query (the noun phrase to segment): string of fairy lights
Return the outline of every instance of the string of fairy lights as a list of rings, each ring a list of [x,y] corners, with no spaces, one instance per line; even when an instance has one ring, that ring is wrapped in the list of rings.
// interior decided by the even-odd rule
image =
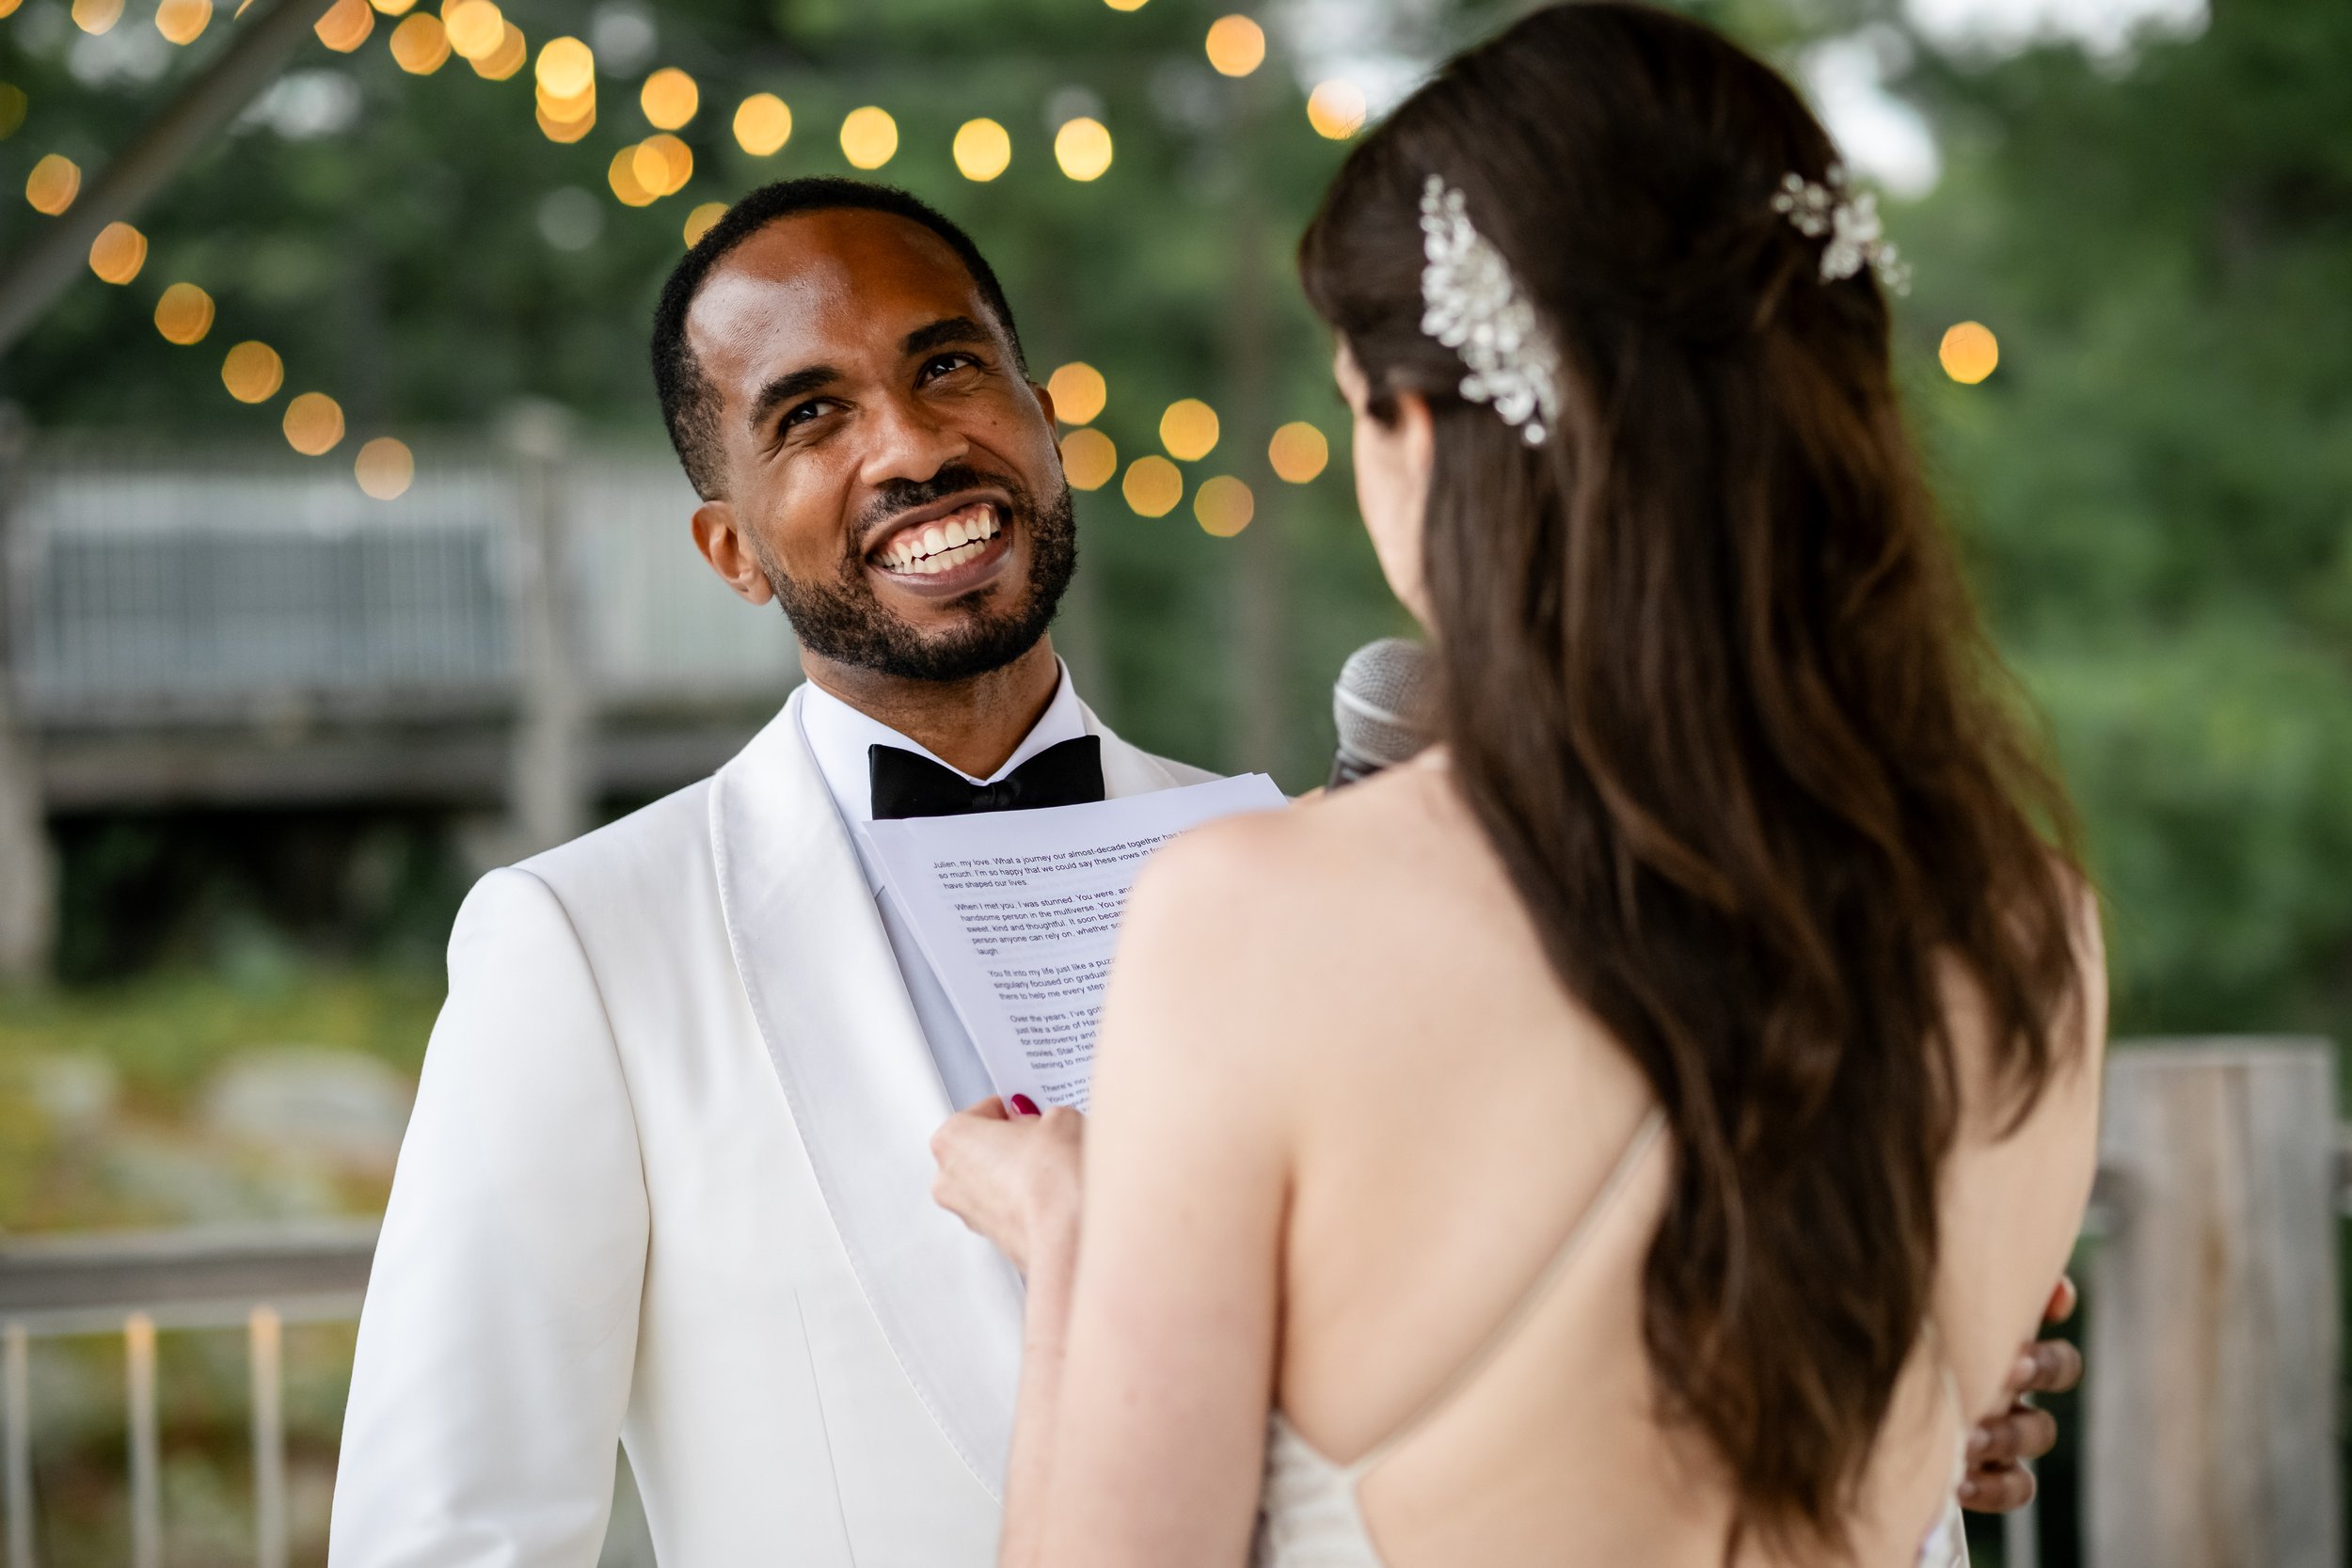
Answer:
[[[1047,383],[1062,425],[1061,451],[1070,484],[1091,493],[1118,479],[1124,502],[1140,517],[1164,518],[1184,502],[1187,478],[1178,463],[1200,464],[1217,448],[1222,431],[1214,408],[1195,397],[1168,404],[1156,425],[1162,450],[1121,462],[1115,441],[1096,425],[1110,399],[1106,377],[1089,363],[1070,362],[1053,372]],[[358,52],[386,18],[391,58],[407,74],[431,75],[456,55],[486,81],[507,81],[532,59],[526,37],[493,0],[443,0],[437,15],[411,0],[338,0],[314,26],[322,44],[340,55]],[[677,134],[702,113],[702,87],[685,70],[663,66],[643,78],[636,99],[652,134],[613,152],[604,174],[612,196],[628,207],[644,208],[683,190],[693,175],[693,150]],[[566,35],[542,44],[533,64],[534,115],[540,132],[556,144],[579,143],[598,122],[597,60],[589,43]],[[323,457],[346,438],[343,409],[328,393],[310,389],[289,397],[280,420],[285,438],[297,453]],[[1111,131],[1092,115],[1065,118],[1053,135],[1053,159],[1064,177],[1083,184],[1102,178],[1116,157]],[[285,362],[267,342],[246,339],[227,350],[220,373],[229,395],[250,405],[271,402],[285,386]],[[973,118],[957,128],[949,151],[960,175],[977,183],[999,179],[1012,165],[1011,135],[994,119]],[[788,103],[763,90],[739,101],[729,126],[739,148],[754,157],[774,156],[790,141],[796,125]],[[899,152],[899,127],[886,108],[868,104],[850,110],[837,130],[841,153],[855,169],[872,172]],[[1256,512],[1256,496],[1240,477],[1217,473],[1192,487],[1194,516],[1208,534],[1228,538],[1247,529]],[[1236,13],[1213,22],[1202,43],[1210,66],[1225,77],[1247,77],[1264,64],[1268,41],[1259,23]],[[1296,420],[1275,430],[1267,446],[1268,466],[1280,482],[1307,485],[1328,467],[1328,439],[1313,422]],[[215,326],[215,302],[199,285],[176,280],[158,297],[153,322],[165,340],[185,347],[203,342]],[[405,493],[415,478],[415,455],[402,440],[383,435],[359,445],[354,476],[364,494],[389,501]],[[1343,141],[1359,132],[1368,110],[1361,89],[1342,78],[1317,83],[1306,97],[1306,118],[1318,135]],[[92,273],[110,285],[129,286],[146,267],[149,240],[133,224],[118,220],[96,236],[88,255]],[[1938,357],[1952,380],[1972,385],[1989,377],[1998,361],[1998,341],[1980,323],[1962,322],[1945,333]],[[37,161],[24,185],[27,203],[45,215],[65,213],[79,193],[82,172],[71,159],[53,151]],[[173,45],[193,44],[212,22],[214,0],[158,0],[153,25]],[[102,34],[119,23],[126,0],[72,0],[72,18],[86,33]],[[0,82],[0,138],[13,133],[27,110],[23,90]],[[725,210],[725,203],[707,200],[689,211],[680,233],[691,246]],[[1136,11],[1149,0],[1104,0],[1115,11]],[[23,0],[0,0],[0,19],[14,12]]]
[[[1074,488],[1099,491],[1116,479],[1130,509],[1144,518],[1165,517],[1183,502],[1188,484],[1179,463],[1200,463],[1220,444],[1219,420],[1206,402],[1187,397],[1168,405],[1157,424],[1163,453],[1138,454],[1123,467],[1113,439],[1096,425],[1110,399],[1107,380],[1092,365],[1072,361],[1050,375],[1068,476]],[[412,0],[337,0],[314,27],[322,45],[338,54],[356,54],[384,22],[393,62],[407,74],[430,75],[457,56],[486,81],[507,81],[533,60],[526,37],[493,0],[442,0],[437,14]],[[653,133],[614,151],[604,171],[612,197],[628,207],[647,207],[683,190],[694,173],[693,150],[677,134],[703,111],[702,87],[684,70],[663,66],[643,78],[635,98]],[[542,44],[532,66],[535,120],[544,136],[561,145],[580,142],[598,122],[598,62],[590,44],[567,35]],[[320,457],[342,446],[347,434],[342,405],[325,391],[304,390],[288,397],[281,414],[282,434],[296,452]],[[254,338],[232,344],[221,361],[223,388],[241,404],[266,404],[286,388],[286,365],[272,345]],[[1092,115],[1063,119],[1053,135],[1053,160],[1063,176],[1081,184],[1101,179],[1116,156],[1111,131]],[[869,103],[849,111],[837,131],[842,156],[859,171],[880,170],[899,153],[900,129],[888,110]],[[1000,178],[1013,164],[1012,135],[997,120],[977,117],[957,128],[949,151],[959,174],[978,183]],[[773,156],[792,139],[795,117],[782,97],[763,90],[740,99],[729,123],[738,145],[754,157]],[[214,332],[217,304],[198,283],[178,280],[164,288],[153,311],[157,331],[173,344],[194,347]],[[361,491],[379,499],[395,499],[414,483],[415,454],[397,437],[381,435],[359,445],[353,467]],[[1206,531],[1221,538],[1239,533],[1253,518],[1257,500],[1245,480],[1219,473],[1192,487],[1194,515]],[[1268,444],[1269,466],[1284,483],[1308,484],[1328,466],[1328,443],[1321,429],[1303,420],[1281,426]],[[1213,68],[1228,77],[1248,76],[1265,61],[1266,35],[1250,18],[1232,14],[1210,26],[1203,48]],[[88,253],[91,271],[109,285],[129,286],[147,269],[149,239],[131,223],[116,221],[101,231]],[[1307,98],[1307,118],[1316,133],[1337,140],[1354,135],[1364,121],[1364,97],[1351,83],[1319,84]],[[79,195],[83,172],[70,158],[53,151],[38,161],[26,181],[26,200],[38,213],[62,214]],[[168,42],[185,47],[202,35],[214,17],[213,0],[158,0],[153,25]],[[123,0],[72,0],[72,19],[86,33],[103,33],[122,21]],[[690,245],[724,212],[724,203],[707,200],[688,212],[680,236]],[[0,135],[12,132],[24,115],[22,90],[0,83]],[[1147,0],[1104,0],[1114,10],[1137,10]],[[0,18],[17,9],[22,0],[0,0]]]

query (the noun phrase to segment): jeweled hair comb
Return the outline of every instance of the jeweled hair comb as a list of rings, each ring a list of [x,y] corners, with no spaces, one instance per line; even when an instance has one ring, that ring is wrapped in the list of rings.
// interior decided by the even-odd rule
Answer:
[[[1468,219],[1465,195],[1433,173],[1426,181],[1420,207],[1426,262],[1422,275],[1422,331],[1458,355],[1470,372],[1458,385],[1462,397],[1488,404],[1532,446],[1541,446],[1559,414],[1559,356],[1529,300],[1517,284],[1502,253]]]
[[[1784,214],[1795,230],[1810,238],[1829,237],[1820,258],[1820,276],[1823,282],[1845,279],[1870,266],[1883,286],[1900,294],[1908,292],[1911,272],[1893,244],[1885,239],[1872,193],[1851,194],[1843,166],[1831,165],[1824,182],[1810,182],[1795,172],[1788,173],[1772,200],[1773,210]]]

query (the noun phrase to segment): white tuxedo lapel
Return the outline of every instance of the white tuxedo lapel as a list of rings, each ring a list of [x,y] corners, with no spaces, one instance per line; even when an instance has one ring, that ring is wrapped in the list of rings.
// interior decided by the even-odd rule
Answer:
[[[864,1293],[908,1377],[954,1448],[991,1495],[1001,1497],[1018,1378],[1023,1307],[1018,1276],[998,1252],[932,1202],[930,1136],[950,1110],[852,845],[800,729],[798,696],[715,778],[710,827],[723,915],[736,966],[824,1198]]]

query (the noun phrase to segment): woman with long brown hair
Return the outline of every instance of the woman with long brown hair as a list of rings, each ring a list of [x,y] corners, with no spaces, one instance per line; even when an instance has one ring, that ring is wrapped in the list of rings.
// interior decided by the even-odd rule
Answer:
[[[1548,8],[1454,61],[1354,150],[1301,245],[1306,293],[1335,335],[1363,515],[1391,585],[1427,630],[1439,672],[1441,742],[1421,760],[1294,812],[1216,826],[1166,851],[1136,890],[1105,1013],[1079,1194],[1077,1117],[959,1118],[941,1134],[942,1197],[1005,1245],[1030,1276],[1029,1341],[1004,1552],[1016,1564],[1436,1568],[1439,1564],[1947,1563],[1964,1556],[1950,1501],[1965,1429],[1990,1409],[2071,1248],[2090,1186],[2106,996],[2094,907],[2066,848],[2066,804],[2026,744],[1923,488],[1892,388],[1884,282],[1896,262],[1820,127],[1784,80],[1702,25],[1632,5]]]

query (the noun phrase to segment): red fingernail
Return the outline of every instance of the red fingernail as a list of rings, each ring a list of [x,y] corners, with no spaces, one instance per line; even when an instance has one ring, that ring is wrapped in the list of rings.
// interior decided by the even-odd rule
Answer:
[[[1035,1117],[1042,1115],[1036,1103],[1026,1095],[1017,1093],[1010,1097],[1009,1103],[1013,1110],[1022,1115]]]

